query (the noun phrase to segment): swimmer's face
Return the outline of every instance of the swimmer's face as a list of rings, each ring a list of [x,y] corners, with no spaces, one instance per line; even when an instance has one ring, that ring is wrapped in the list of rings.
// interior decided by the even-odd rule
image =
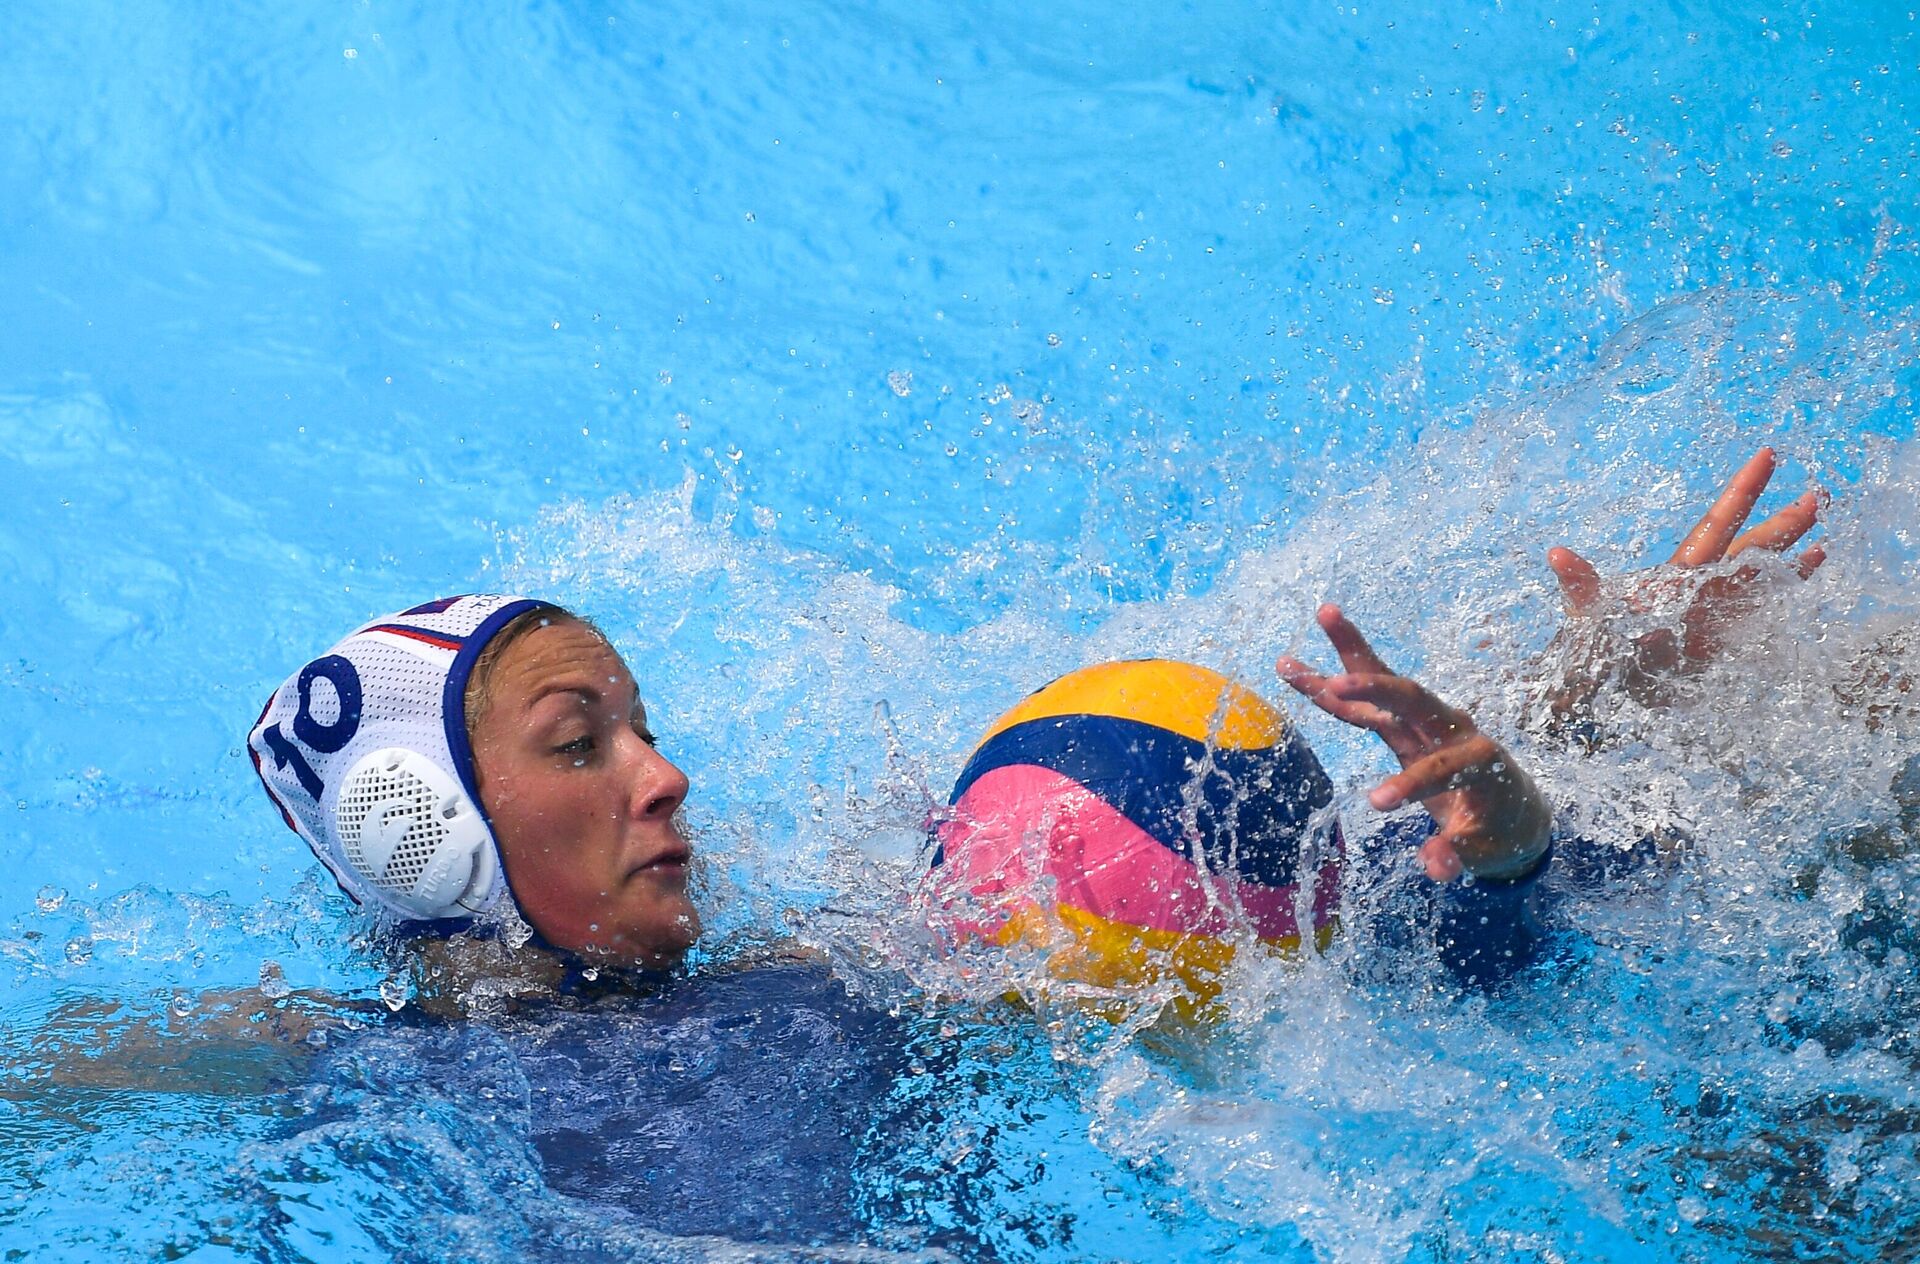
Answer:
[[[690,786],[685,775],[654,748],[633,679],[619,656],[590,626],[563,619],[533,629],[506,646],[489,679],[489,699],[474,728],[472,742],[480,794],[491,820],[516,902],[531,924],[555,946],[638,966],[663,967],[678,961],[699,933],[698,916],[687,894],[689,851],[674,817]]]

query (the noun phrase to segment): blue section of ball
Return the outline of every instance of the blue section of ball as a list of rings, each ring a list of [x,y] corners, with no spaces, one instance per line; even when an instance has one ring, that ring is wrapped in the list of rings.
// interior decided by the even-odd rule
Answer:
[[[1295,880],[1301,843],[1312,816],[1332,802],[1332,785],[1311,750],[1295,735],[1274,746],[1251,749],[1217,748],[1151,724],[1115,716],[1078,714],[1034,719],[1000,731],[976,749],[958,778],[949,802],[956,803],[977,780],[996,769],[1020,765],[1039,766],[1073,779],[1177,854],[1216,871],[1232,870],[1245,880],[1278,887]]]

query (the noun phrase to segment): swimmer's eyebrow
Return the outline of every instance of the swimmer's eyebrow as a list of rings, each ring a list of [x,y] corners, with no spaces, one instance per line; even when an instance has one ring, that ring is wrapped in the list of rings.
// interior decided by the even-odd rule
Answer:
[[[531,710],[548,697],[558,694],[576,694],[590,705],[599,701],[603,696],[602,692],[594,686],[586,683],[560,681],[546,684],[537,689],[527,703],[528,710]]]
[[[589,705],[597,703],[607,696],[607,692],[596,685],[586,681],[557,680],[540,686],[528,700],[526,708],[530,711],[546,698],[558,694],[575,694]],[[642,705],[636,689],[633,710],[637,712],[642,711]]]

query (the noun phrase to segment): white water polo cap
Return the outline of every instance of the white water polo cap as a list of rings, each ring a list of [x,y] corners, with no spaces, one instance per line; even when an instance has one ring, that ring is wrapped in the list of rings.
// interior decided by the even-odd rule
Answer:
[[[469,595],[430,602],[363,625],[277,688],[248,737],[253,765],[282,815],[356,901],[413,922],[471,918],[494,907],[507,893],[506,876],[479,796],[466,726],[465,689],[475,663],[487,643],[518,615],[552,605],[519,596]]]

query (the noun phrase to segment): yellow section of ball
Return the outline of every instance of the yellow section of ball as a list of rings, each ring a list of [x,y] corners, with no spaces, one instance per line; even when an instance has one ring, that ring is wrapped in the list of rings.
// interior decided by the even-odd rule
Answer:
[[[1026,904],[1017,909],[991,939],[995,944],[1044,955],[1047,975],[1055,981],[1124,994],[1177,978],[1184,990],[1173,1001],[1173,1012],[1184,1022],[1214,1018],[1213,1004],[1222,992],[1222,978],[1236,955],[1235,939],[1150,929],[1116,922],[1069,905]],[[1267,950],[1290,956],[1300,949],[1300,936],[1257,940]],[[1338,927],[1330,923],[1315,933],[1317,950],[1326,951]],[[1117,1012],[1105,1016],[1117,1020],[1124,1016]]]
[[[1081,669],[1050,683],[1000,717],[981,739],[982,743],[1018,724],[1037,719],[1080,714],[1112,716],[1148,723],[1217,748],[1245,750],[1269,747],[1283,741],[1289,729],[1284,714],[1256,694],[1218,672],[1197,665],[1169,660],[1148,659],[1106,663]]]

